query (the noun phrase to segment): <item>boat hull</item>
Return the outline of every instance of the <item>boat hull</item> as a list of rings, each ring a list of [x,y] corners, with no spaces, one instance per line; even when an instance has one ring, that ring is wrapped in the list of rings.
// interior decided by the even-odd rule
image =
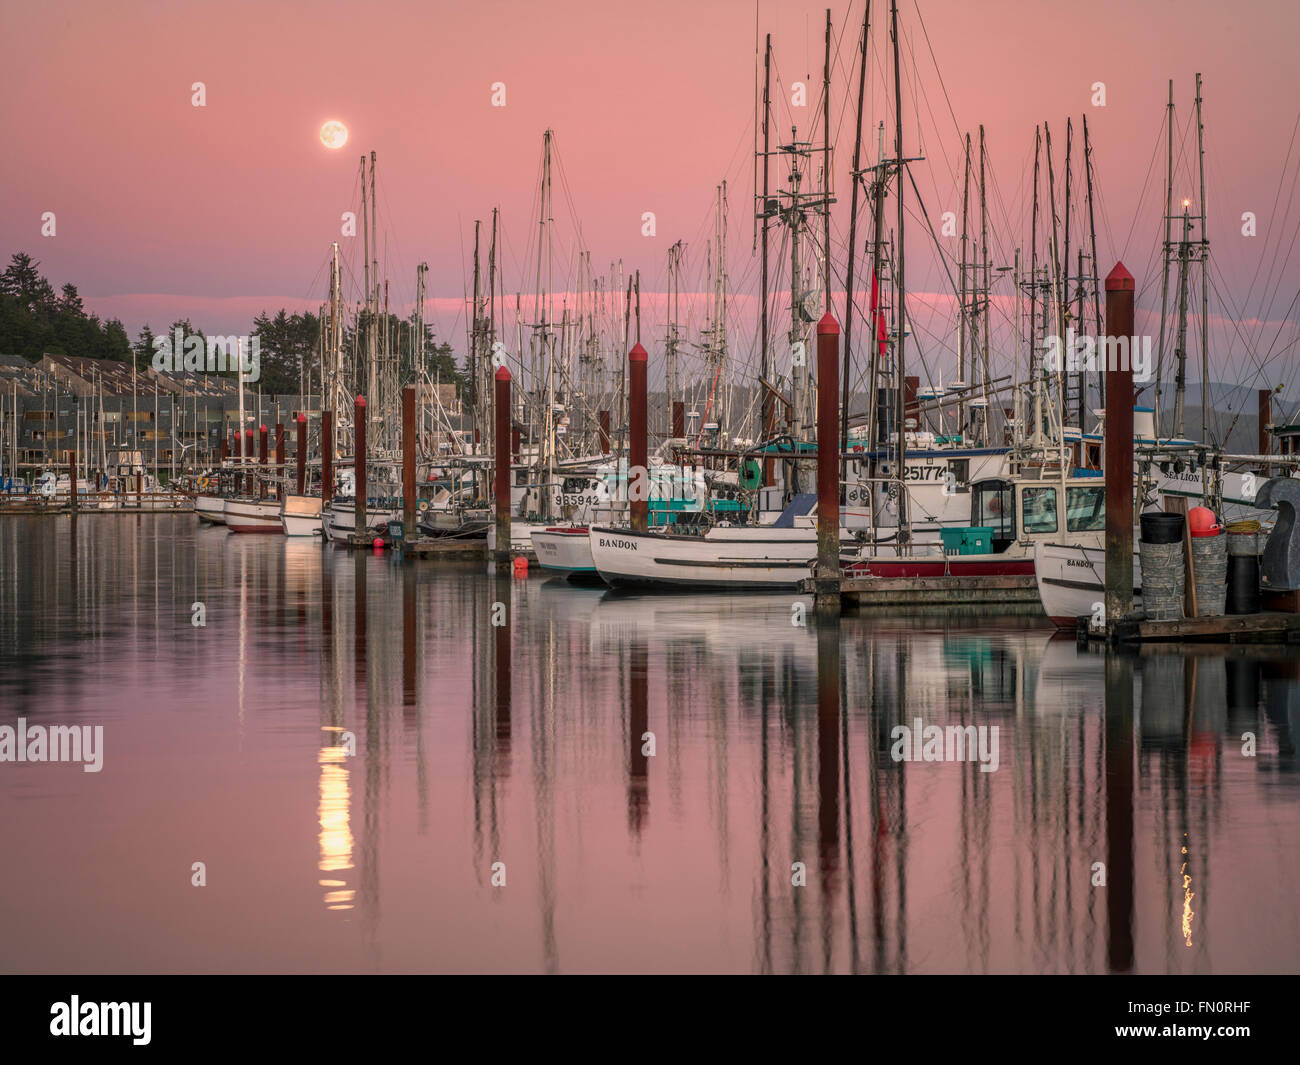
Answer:
[[[197,495],[194,500],[194,510],[200,521],[216,525],[224,525],[226,521],[225,516],[225,500],[219,496]]]
[[[286,495],[280,506],[280,518],[283,531],[287,536],[313,536],[319,534],[322,528],[322,499],[317,496]]]
[[[1034,573],[1044,611],[1050,620],[1060,628],[1073,629],[1079,617],[1095,615],[1099,605],[1105,601],[1105,548],[1099,545],[1039,543],[1034,558]],[[1141,573],[1139,557],[1135,550],[1133,564],[1135,601],[1141,599]]]
[[[715,528],[702,536],[644,533],[605,527],[592,527],[589,540],[593,562],[602,579],[614,587],[657,587],[681,590],[753,591],[794,589],[809,575],[817,550],[815,529]]]
[[[280,522],[279,501],[243,500],[226,500],[224,512],[226,526],[232,532],[244,534],[281,534],[283,530]]]
[[[589,530],[584,527],[550,527],[533,531],[531,541],[540,566],[544,569],[573,576],[600,579],[591,552]]]

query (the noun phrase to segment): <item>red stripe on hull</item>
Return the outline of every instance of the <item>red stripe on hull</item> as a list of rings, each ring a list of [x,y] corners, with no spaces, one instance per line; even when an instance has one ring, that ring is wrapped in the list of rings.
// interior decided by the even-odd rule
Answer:
[[[238,525],[227,522],[227,527],[232,531],[238,533],[282,533],[283,530],[280,524],[270,524]]]
[[[884,578],[909,578],[953,576],[958,577],[1031,576],[1034,571],[1033,559],[1017,559],[961,562],[936,560],[903,560],[896,562],[873,561],[866,563],[855,563],[844,568],[844,573],[849,576],[867,575]]]

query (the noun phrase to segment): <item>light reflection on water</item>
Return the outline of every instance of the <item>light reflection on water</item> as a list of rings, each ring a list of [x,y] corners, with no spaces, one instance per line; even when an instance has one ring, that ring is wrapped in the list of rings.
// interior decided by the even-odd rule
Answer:
[[[625,597],[542,578],[495,580],[475,566],[394,563],[389,557],[196,527],[191,516],[82,516],[73,547],[68,520],[0,518],[0,721],[104,724],[104,771],[89,775],[72,765],[0,764],[0,843],[11,875],[0,901],[6,971],[660,971],[1289,972],[1298,968],[1300,919],[1290,901],[1300,817],[1294,738],[1300,725],[1300,655],[1285,647],[1105,657],[1026,623],[928,618],[792,623],[792,597]],[[999,726],[999,765],[894,761],[892,728],[922,724]],[[206,863],[207,887],[190,886],[192,862]],[[493,604],[505,604],[508,625],[492,626]],[[205,604],[206,626],[192,626],[193,604]],[[1255,757],[1242,756],[1244,733],[1256,736]]]

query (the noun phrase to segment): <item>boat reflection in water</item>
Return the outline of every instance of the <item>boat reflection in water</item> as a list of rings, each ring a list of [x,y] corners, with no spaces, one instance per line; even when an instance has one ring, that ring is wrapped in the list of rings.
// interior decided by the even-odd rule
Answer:
[[[16,620],[4,633],[0,717],[105,725],[105,771],[87,775],[56,764],[7,765],[0,773],[0,803],[23,797],[24,817],[0,821],[0,844],[14,867],[41,871],[8,889],[6,962],[13,969],[195,971],[1287,972],[1300,949],[1291,900],[1300,812],[1295,736],[1300,725],[1300,657],[1292,648],[1160,649],[1128,656],[1079,647],[1049,629],[952,616],[822,618],[796,595],[635,597],[552,579],[486,576],[477,565],[409,563],[288,538],[228,537],[179,515],[127,523],[83,518],[73,566],[67,524],[11,518],[0,541],[0,615]],[[900,732],[997,729],[997,759],[897,757]],[[208,888],[189,888],[187,870],[197,857],[208,863]],[[90,850],[59,843],[71,823]],[[206,604],[206,628],[190,625],[192,603]]]

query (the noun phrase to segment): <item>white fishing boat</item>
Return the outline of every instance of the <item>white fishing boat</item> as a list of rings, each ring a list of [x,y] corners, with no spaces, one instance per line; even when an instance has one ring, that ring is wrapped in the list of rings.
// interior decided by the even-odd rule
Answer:
[[[531,535],[531,541],[540,566],[547,570],[568,575],[572,578],[599,578],[592,555],[588,526],[553,526],[534,530]]]
[[[1105,548],[1103,532],[1073,543],[1042,542],[1035,546],[1034,571],[1043,608],[1049,619],[1060,628],[1074,629],[1079,616],[1094,616],[1105,599]],[[1141,569],[1138,554],[1135,549],[1133,564],[1135,605],[1141,605]]]
[[[225,511],[225,499],[219,496],[199,494],[194,497],[194,510],[200,521],[216,525],[222,525],[226,524]]]
[[[283,533],[280,517],[280,503],[276,500],[244,499],[228,499],[224,501],[224,511],[225,523],[232,533]]]
[[[613,586],[655,586],[681,590],[704,589],[732,591],[794,589],[809,574],[818,549],[814,495],[804,494],[796,496],[773,525],[715,525],[700,533],[637,532],[623,527],[593,526],[588,537],[594,565],[601,578]],[[841,529],[842,543],[851,540],[847,530]]]
[[[355,500],[351,498],[336,498],[321,510],[321,530],[332,541],[347,541],[357,532]],[[368,506],[365,514],[366,528],[375,531],[376,535],[381,535],[389,521],[397,521],[402,513],[396,508]]]
[[[322,499],[318,496],[286,494],[280,504],[280,518],[283,531],[287,536],[314,536],[322,532]]]

